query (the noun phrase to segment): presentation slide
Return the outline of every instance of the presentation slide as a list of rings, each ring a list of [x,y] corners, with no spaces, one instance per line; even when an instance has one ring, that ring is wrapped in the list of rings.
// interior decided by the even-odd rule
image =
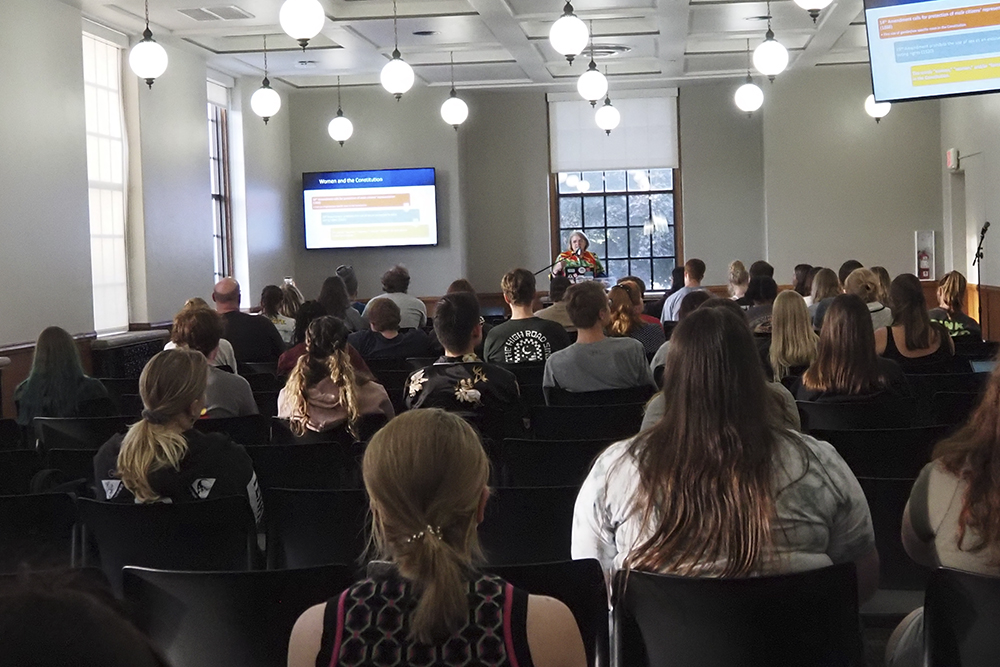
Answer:
[[[973,4],[956,0],[935,0],[918,2],[866,0],[865,5],[867,32],[875,99],[879,101],[894,101],[992,91],[1000,87],[1000,4]]]
[[[303,174],[304,216],[306,249],[433,245],[437,244],[435,173],[433,168],[313,173]]]

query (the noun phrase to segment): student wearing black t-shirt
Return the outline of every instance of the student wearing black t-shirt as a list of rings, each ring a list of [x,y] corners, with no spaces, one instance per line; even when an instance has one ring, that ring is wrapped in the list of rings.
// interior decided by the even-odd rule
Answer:
[[[354,332],[347,337],[348,343],[356,349],[364,359],[385,359],[389,358],[404,359],[410,357],[424,357],[433,356],[430,338],[422,329],[399,330],[401,319],[400,307],[390,299],[378,299],[369,306],[369,329]]]
[[[126,435],[115,435],[101,447],[94,459],[94,469],[101,500],[132,503],[171,502],[187,502],[237,495],[246,497],[259,524],[262,514],[261,496],[251,461],[244,449],[222,434],[204,434],[192,428],[204,408],[208,366],[203,354],[192,350],[178,348],[160,352],[148,362],[140,378],[140,393],[145,407],[140,421],[130,427]]]
[[[223,337],[231,343],[238,363],[253,362],[276,362],[285,350],[285,344],[275,325],[265,316],[251,315],[240,311],[240,286],[233,278],[225,278],[217,283],[213,291],[213,300],[216,304],[216,309],[224,318],[224,328]]]
[[[505,300],[511,308],[512,316],[510,320],[494,327],[486,337],[484,351],[486,361],[506,364],[529,363],[543,363],[552,353],[568,346],[570,341],[565,329],[558,323],[534,316],[532,306],[536,292],[535,276],[525,269],[514,269],[503,276],[501,284]]]

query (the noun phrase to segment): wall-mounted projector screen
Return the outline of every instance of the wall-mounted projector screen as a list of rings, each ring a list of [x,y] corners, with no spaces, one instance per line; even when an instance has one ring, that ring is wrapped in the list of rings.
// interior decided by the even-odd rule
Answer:
[[[437,222],[435,172],[433,168],[307,173],[303,174],[305,240],[307,249],[400,246],[424,246],[437,244]]]
[[[926,0],[922,1],[890,0],[865,0],[864,4],[874,95],[877,101],[900,101],[986,92],[1000,89],[1000,4],[983,4],[974,0]]]

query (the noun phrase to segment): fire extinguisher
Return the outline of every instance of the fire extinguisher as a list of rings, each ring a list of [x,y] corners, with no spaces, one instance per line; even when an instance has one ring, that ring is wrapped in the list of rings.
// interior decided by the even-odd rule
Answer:
[[[931,274],[930,261],[930,257],[928,253],[922,250],[918,254],[918,272],[920,280],[926,280],[930,279]]]

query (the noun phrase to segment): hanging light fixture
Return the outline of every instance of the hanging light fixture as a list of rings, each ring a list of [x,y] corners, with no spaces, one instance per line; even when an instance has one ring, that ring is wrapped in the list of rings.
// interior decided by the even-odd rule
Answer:
[[[864,107],[867,114],[876,120],[876,124],[891,111],[891,103],[887,102],[879,103],[875,101],[874,95],[868,95],[864,103]]]
[[[577,83],[577,87],[579,94],[590,102],[592,107],[596,106],[598,100],[605,96],[608,90],[608,82],[606,76],[599,71],[594,59],[594,47],[592,36],[590,41],[591,53],[591,59],[587,71],[580,76]],[[591,21],[591,34],[593,31],[593,26]]]
[[[324,26],[326,18],[325,12],[318,0],[285,0],[279,11],[279,22],[285,33],[298,41],[304,51],[310,39],[314,38],[321,31]]]
[[[831,4],[832,0],[795,0],[795,4],[807,11],[815,24],[821,11]]]
[[[566,2],[563,15],[551,26],[549,37],[550,43],[554,50],[565,56],[571,65],[576,56],[580,54],[586,46],[589,36],[586,24],[575,15],[571,2]]]
[[[453,52],[450,52],[451,68],[451,82],[452,84],[449,98],[442,104],[440,112],[444,121],[452,126],[457,131],[459,126],[467,119],[469,111],[467,104],[457,96],[455,85]]]
[[[142,35],[143,39],[132,47],[129,56],[129,66],[135,74],[144,80],[147,85],[151,88],[155,79],[162,75],[166,70],[168,62],[168,56],[164,48],[153,40],[149,24],[148,0],[145,1],[145,29]]]
[[[396,0],[393,0],[393,14],[394,48],[391,59],[382,69],[380,75],[381,84],[386,90],[394,95],[398,102],[403,94],[412,87],[414,80],[414,73],[411,66],[402,59],[398,47],[397,14]]]
[[[340,77],[338,74],[337,81],[338,103],[338,108],[336,116],[332,119],[328,125],[328,132],[330,136],[342,146],[353,135],[353,124],[343,113],[341,103],[341,86]]]
[[[609,94],[606,94],[603,105],[595,112],[595,121],[599,128],[605,131],[606,135],[610,136],[611,131],[619,126],[621,118],[621,113],[612,105]]]
[[[768,26],[765,36],[765,41],[758,45],[754,51],[753,58],[754,65],[758,71],[767,76],[773,82],[775,76],[781,73],[787,67],[789,56],[786,48],[775,39],[771,24],[770,2],[767,3]]]
[[[762,106],[764,98],[763,92],[753,81],[750,70],[750,54],[749,39],[747,39],[747,74],[745,83],[738,88],[734,96],[734,100],[737,107],[741,110],[747,113],[748,117]]]
[[[281,99],[279,94],[275,90],[270,87],[270,83],[267,75],[268,70],[267,59],[267,35],[264,35],[264,76],[261,87],[252,94],[250,102],[252,110],[261,117],[266,125],[271,117],[275,115],[280,109],[281,105]]]

